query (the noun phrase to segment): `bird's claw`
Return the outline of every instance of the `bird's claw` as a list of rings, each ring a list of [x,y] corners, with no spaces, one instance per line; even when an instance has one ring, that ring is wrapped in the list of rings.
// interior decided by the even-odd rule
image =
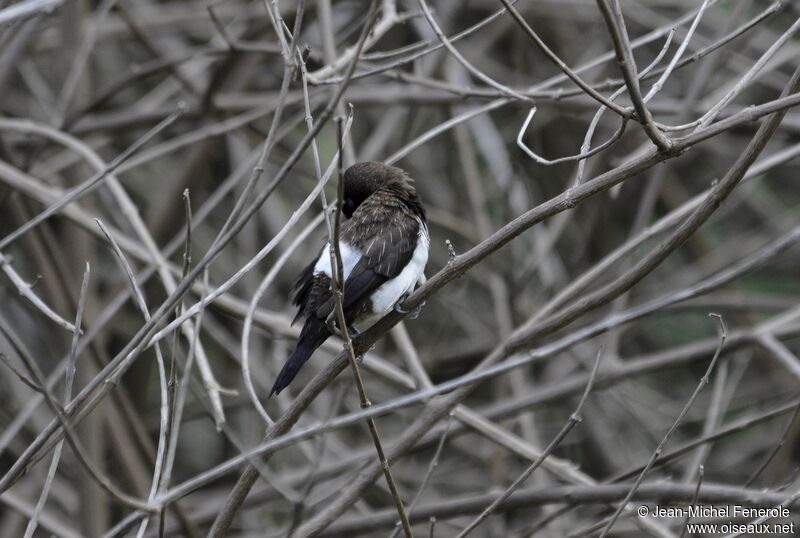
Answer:
[[[333,313],[326,318],[325,323],[329,331],[334,335],[340,335],[340,331],[336,325],[336,317]]]
[[[334,312],[332,313],[326,318],[325,323],[329,331],[334,335],[341,337],[343,337],[343,334],[338,325],[338,321]],[[361,331],[351,324],[347,329],[348,334],[352,337],[359,335]]]
[[[394,309],[395,311],[401,314],[407,314],[410,312],[403,309],[402,305],[408,297],[410,293],[404,293],[396,303],[395,302]],[[411,314],[410,319],[417,319],[426,303],[424,300],[419,306],[415,308]]]
[[[402,305],[409,295],[408,293],[405,293],[401,295],[401,296],[394,305],[393,310],[398,313],[403,314],[409,313],[403,309]]]
[[[410,317],[412,320],[416,319],[420,316],[422,309],[426,304],[425,300],[420,305],[416,307]]]

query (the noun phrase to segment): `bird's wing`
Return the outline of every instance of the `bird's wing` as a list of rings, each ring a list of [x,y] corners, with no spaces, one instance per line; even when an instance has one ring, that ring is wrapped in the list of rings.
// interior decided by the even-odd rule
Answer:
[[[344,286],[343,306],[349,323],[360,313],[373,292],[387,281],[397,276],[410,261],[417,245],[420,224],[417,219],[402,215],[401,217],[384,221],[381,225],[373,224],[371,230],[374,235],[363,244],[361,257],[349,273]],[[320,304],[315,313],[318,317],[327,317],[333,309],[333,297],[329,295],[328,300]],[[349,226],[342,234],[343,241],[358,231]]]
[[[294,285],[293,303],[300,308],[292,323],[302,318],[307,318],[312,315],[317,315],[317,310],[331,298],[330,290],[331,286],[331,261],[329,247],[330,243],[325,243],[314,260],[309,263],[300,273]],[[344,237],[340,241],[340,247],[345,277],[349,276],[354,266],[358,264],[362,257],[362,253],[350,245]],[[319,313],[318,317],[327,317],[323,316]]]
[[[318,296],[319,292],[311,294],[316,282],[314,269],[318,259],[322,256],[327,254],[327,244],[320,249],[318,256],[311,261],[300,273],[294,284],[293,293],[293,304],[299,307],[298,311],[292,323],[296,323],[299,319],[307,317],[309,313],[309,304],[314,302],[310,300],[313,294]]]

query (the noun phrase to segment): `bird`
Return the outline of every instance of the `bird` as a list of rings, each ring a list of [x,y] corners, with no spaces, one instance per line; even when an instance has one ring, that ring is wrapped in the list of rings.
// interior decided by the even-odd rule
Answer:
[[[369,326],[393,309],[403,312],[400,305],[416,286],[424,283],[430,243],[425,209],[415,188],[413,180],[405,170],[378,162],[362,162],[351,166],[345,171],[341,211],[345,218],[340,225],[339,244],[344,281],[342,302],[347,329],[353,334]],[[330,240],[298,276],[293,292],[293,303],[299,309],[292,323],[304,320],[297,343],[276,378],[269,397],[278,394],[289,385],[309,358],[333,334],[335,314],[331,282]]]

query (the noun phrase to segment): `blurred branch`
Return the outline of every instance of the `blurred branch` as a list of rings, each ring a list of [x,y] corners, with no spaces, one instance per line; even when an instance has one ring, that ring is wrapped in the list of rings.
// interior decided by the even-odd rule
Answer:
[[[611,485],[581,486],[556,486],[541,490],[525,489],[515,492],[499,509],[506,511],[513,511],[521,508],[551,504],[583,505],[619,502],[631,488],[631,484],[624,483]],[[704,483],[698,499],[699,504],[739,504],[743,506],[766,507],[776,505],[785,497],[778,493],[710,483]],[[421,507],[411,516],[412,523],[427,522],[428,518],[435,517],[439,520],[477,513],[500,496],[499,492],[477,496],[450,500],[440,503],[434,503]],[[696,484],[684,484],[667,481],[647,483],[640,487],[634,499],[637,502],[659,504],[688,504],[695,496]],[[364,516],[351,517],[329,527],[321,536],[339,536],[369,533],[378,528],[390,528],[396,514],[389,510],[383,510]],[[784,506],[789,507],[796,506],[796,502]]]
[[[719,357],[727,335],[726,328],[721,316],[717,314],[710,314],[710,316],[716,317],[720,324],[720,341],[717,349],[709,364],[705,373],[687,402],[654,451],[652,456],[639,475],[628,493],[620,504],[617,510],[606,524],[602,527],[601,536],[607,536],[627,505],[631,500],[647,474],[669,440],[677,429],[679,424],[693,404],[702,389],[708,384],[711,373]]]
[[[592,387],[602,355],[602,350],[599,350],[584,392],[576,408],[565,425],[538,458],[510,485],[505,489],[501,495],[488,506],[466,527],[459,533],[458,538],[466,536],[511,496],[530,476],[555,449],[578,423],[582,421],[581,412]],[[620,510],[624,509],[623,505]]]
[[[65,0],[26,0],[0,10],[0,25],[7,24],[15,20],[40,13],[50,13],[64,3]]]

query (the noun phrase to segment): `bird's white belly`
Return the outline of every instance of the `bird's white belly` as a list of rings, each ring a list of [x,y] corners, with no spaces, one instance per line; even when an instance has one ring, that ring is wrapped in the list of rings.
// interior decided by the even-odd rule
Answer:
[[[406,293],[410,293],[414,288],[417,282],[423,278],[429,250],[429,236],[426,227],[422,224],[418,237],[417,245],[410,261],[396,277],[387,281],[371,295],[373,314],[380,316],[391,310],[400,298]]]
[[[340,240],[339,246],[345,281],[349,276],[355,266],[360,260],[362,256],[361,252],[347,243]],[[323,249],[321,254],[314,267],[313,274],[323,273],[332,279],[330,247],[330,242],[328,242]]]

